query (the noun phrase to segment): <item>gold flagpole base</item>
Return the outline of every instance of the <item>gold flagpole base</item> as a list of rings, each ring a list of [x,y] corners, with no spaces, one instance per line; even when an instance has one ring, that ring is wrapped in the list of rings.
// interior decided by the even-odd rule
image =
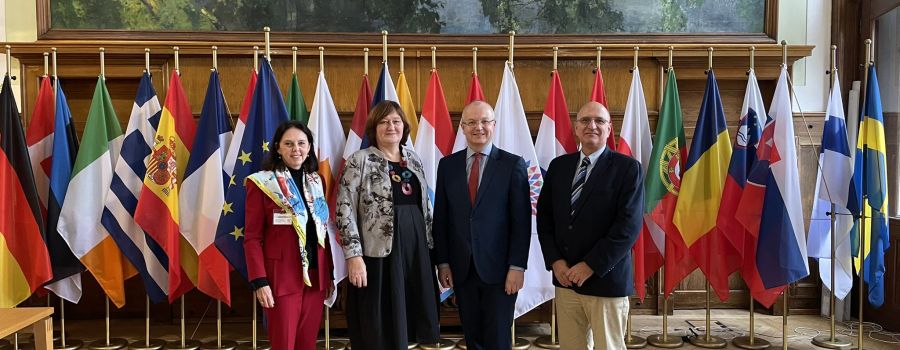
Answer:
[[[724,348],[727,346],[727,342],[723,339],[719,337],[714,336],[698,335],[699,336],[690,337],[689,341],[692,345],[703,348],[708,348],[712,349],[719,348]]]
[[[831,349],[839,349],[851,346],[852,344],[847,337],[835,335],[833,341],[831,335],[820,335],[812,339],[811,343],[816,346]]]
[[[84,342],[82,340],[74,339],[70,339],[67,337],[65,346],[63,346],[59,340],[55,340],[53,344],[53,350],[74,350],[79,349],[84,346]]]
[[[235,350],[238,345],[235,341],[227,340],[221,340],[221,346],[219,346],[219,342],[215,340],[211,341],[205,342],[201,345],[200,349],[205,350],[214,350],[218,349],[225,350]]]
[[[344,350],[349,348],[345,342],[333,339],[330,339],[330,347],[326,347],[326,342],[323,340],[318,340],[316,350]]]
[[[652,346],[660,348],[677,348],[685,345],[681,337],[670,334],[667,334],[665,339],[662,334],[655,334],[647,337],[647,342]]]
[[[554,342],[551,337],[552,336],[541,336],[536,339],[534,343],[536,346],[545,349],[559,349],[560,347],[559,343],[558,341]]]
[[[464,350],[468,349],[467,348],[466,340],[464,338],[457,342],[457,348]]]
[[[531,342],[526,339],[518,337],[516,337],[512,345],[512,349],[515,350],[526,350],[530,348],[531,346]]]
[[[200,350],[201,344],[199,341],[191,339],[185,339],[183,347],[181,340],[171,341],[166,344],[166,349],[171,350]]]
[[[638,349],[646,347],[648,343],[646,339],[642,337],[632,335],[630,338],[626,336],[625,339],[625,344],[627,349]]]
[[[418,348],[425,350],[451,350],[456,347],[456,343],[450,339],[440,338],[437,344],[420,344]]]
[[[754,337],[752,344],[749,336],[742,336],[732,339],[732,344],[736,347],[744,349],[753,350],[759,350],[768,348],[772,345],[767,341],[758,337]]]
[[[110,338],[108,344],[105,339],[100,339],[95,341],[90,344],[88,348],[92,350],[116,350],[120,349],[125,348],[128,344],[126,340],[121,338]]]
[[[408,342],[408,344],[407,349],[410,350],[415,349],[419,344],[415,342]]]
[[[262,340],[257,340],[257,344],[255,349],[253,347],[252,342],[247,342],[241,343],[237,346],[237,350],[271,350],[271,347],[268,341]]]
[[[134,350],[159,350],[164,348],[166,344],[165,340],[157,339],[151,339],[147,340],[145,339],[143,340],[138,340],[133,342],[129,345],[129,349]]]

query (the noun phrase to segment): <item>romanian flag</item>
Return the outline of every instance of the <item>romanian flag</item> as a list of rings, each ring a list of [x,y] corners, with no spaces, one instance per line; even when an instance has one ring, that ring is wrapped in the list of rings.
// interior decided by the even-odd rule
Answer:
[[[170,79],[170,85],[163,108],[144,180],[144,185],[137,203],[134,220],[161,246],[168,256],[168,277],[169,285],[168,296],[170,304],[197,284],[198,257],[188,241],[183,239],[179,226],[179,194],[196,132],[196,125],[177,71],[173,70]]]
[[[3,193],[3,199],[0,203],[0,308],[11,308],[28,298],[32,293],[53,277],[50,259],[44,237],[44,227],[41,215],[40,203],[25,142],[24,132],[14,98],[9,75],[6,74],[0,94],[0,193]]]
[[[291,86],[290,87],[287,98],[287,105],[288,113],[291,119],[299,121],[306,125],[309,119],[309,114],[299,83],[296,71],[292,76]]]
[[[726,240],[717,229],[717,218],[732,151],[720,95],[714,73],[711,69],[708,73],[706,89],[701,106],[693,139],[685,165],[685,169],[673,218],[673,222],[680,232],[695,261],[703,268],[705,262],[713,261],[710,255],[723,255],[731,253],[710,250],[717,240]],[[727,282],[727,275],[734,272],[717,267],[714,271],[704,270],[711,283],[715,283],[718,278],[709,278],[714,274],[723,273]],[[717,288],[718,296],[722,298],[721,290]]]
[[[111,189],[116,164],[124,138],[109,94],[106,88],[104,77],[100,76],[97,82],[82,139],[74,165],[71,178],[57,228],[60,234],[66,241],[74,254],[94,276],[112,302],[120,309],[125,303],[124,280],[138,273],[125,257],[108,231],[100,224],[107,196]]]
[[[409,140],[409,145],[414,145],[418,130],[418,120],[414,101],[409,89],[407,79],[405,73],[401,70],[399,74],[396,90],[397,92],[399,103],[405,115],[407,121],[410,127]]]
[[[879,87],[875,68],[873,64],[868,71],[868,80],[865,99],[860,121],[853,178],[854,189],[850,191],[852,195],[848,208],[854,213],[861,213],[863,216],[852,233],[851,239],[853,246],[854,262],[858,273],[861,268],[859,255],[860,241],[860,224],[864,227],[863,236],[864,244],[862,264],[864,264],[863,279],[867,283],[868,301],[872,306],[879,307],[884,303],[885,263],[885,253],[889,247],[888,204],[888,194],[886,158],[885,126]]]

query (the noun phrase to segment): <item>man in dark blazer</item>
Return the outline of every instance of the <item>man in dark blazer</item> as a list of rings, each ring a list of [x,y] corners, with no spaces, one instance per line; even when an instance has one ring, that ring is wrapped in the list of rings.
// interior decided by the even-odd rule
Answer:
[[[624,349],[625,326],[629,307],[627,297],[633,293],[633,281],[631,249],[638,237],[642,226],[643,183],[641,165],[635,160],[605,148],[610,131],[610,116],[608,110],[597,102],[589,102],[578,111],[574,132],[581,144],[581,151],[556,157],[549,165],[537,205],[537,230],[547,269],[553,272],[553,282],[556,287],[557,315],[559,322],[559,341],[561,349]],[[592,347],[591,332],[596,346]]]
[[[522,157],[506,152],[491,144],[495,119],[491,106],[483,101],[475,101],[464,107],[461,123],[467,142],[467,148],[442,159],[438,165],[433,228],[435,256],[434,262],[438,265],[440,284],[446,288],[455,288],[464,333],[468,349],[511,349],[511,329],[517,292],[523,287],[525,270],[529,252],[531,229],[531,208],[525,162]]]

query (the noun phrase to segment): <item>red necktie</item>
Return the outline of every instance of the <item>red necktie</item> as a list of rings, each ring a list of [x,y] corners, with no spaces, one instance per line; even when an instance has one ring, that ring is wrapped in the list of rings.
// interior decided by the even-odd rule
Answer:
[[[470,169],[469,180],[468,184],[469,188],[469,194],[471,203],[474,205],[476,197],[479,181],[480,163],[481,153],[476,153],[473,155],[474,159],[472,165]]]

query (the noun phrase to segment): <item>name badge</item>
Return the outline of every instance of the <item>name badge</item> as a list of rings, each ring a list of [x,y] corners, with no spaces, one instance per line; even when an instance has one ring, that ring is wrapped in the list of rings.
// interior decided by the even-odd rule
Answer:
[[[273,213],[273,225],[291,225],[292,221],[291,214],[286,213],[282,212],[277,212]]]

